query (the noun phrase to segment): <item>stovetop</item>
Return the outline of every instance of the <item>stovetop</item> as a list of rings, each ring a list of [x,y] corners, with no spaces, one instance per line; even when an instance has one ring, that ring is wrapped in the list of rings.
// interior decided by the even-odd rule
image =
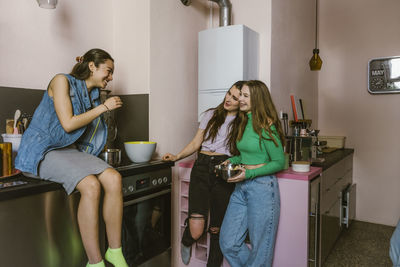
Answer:
[[[120,166],[116,167],[116,170],[120,171],[118,172],[132,169],[139,169],[149,167],[157,167],[166,166],[170,167],[174,165],[174,163],[172,162],[167,162],[160,160],[155,160],[151,161],[142,163],[136,163],[132,162],[126,163]]]

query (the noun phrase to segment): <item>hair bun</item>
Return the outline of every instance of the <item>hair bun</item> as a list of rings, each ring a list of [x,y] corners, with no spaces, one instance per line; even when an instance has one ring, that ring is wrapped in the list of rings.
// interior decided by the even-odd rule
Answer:
[[[78,63],[82,63],[83,61],[83,57],[82,56],[78,56],[77,55],[76,60]]]

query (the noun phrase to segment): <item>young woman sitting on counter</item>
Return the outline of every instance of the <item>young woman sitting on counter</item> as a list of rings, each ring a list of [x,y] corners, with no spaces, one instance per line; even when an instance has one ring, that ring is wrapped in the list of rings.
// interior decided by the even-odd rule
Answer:
[[[267,87],[262,81],[246,81],[242,88],[239,100],[241,111],[246,113],[247,119],[243,120],[239,127],[236,145],[241,155],[230,158],[223,163],[242,164],[241,173],[227,180],[232,183],[236,183],[235,189],[231,196],[220,231],[220,247],[225,257],[232,267],[244,266],[249,267],[271,266],[274,253],[274,247],[280,212],[280,194],[275,174],[284,168],[285,161],[283,148],[284,136],[276,110]],[[249,234],[251,249],[244,243],[247,233]]]
[[[70,74],[57,74],[50,82],[28,128],[22,138],[15,164],[16,168],[22,171],[26,176],[48,180],[62,184],[68,195],[76,189],[81,193],[77,215],[82,241],[89,261],[87,266],[105,267],[99,247],[99,206],[101,187],[104,188],[103,216],[105,223],[109,247],[105,255],[105,259],[117,267],[128,267],[121,250],[122,203],[122,183],[120,174],[97,156],[103,149],[107,138],[107,128],[101,114],[121,107],[122,103],[120,97],[116,96],[109,98],[102,105],[100,101],[100,88],[104,89],[113,78],[114,66],[114,60],[106,51],[99,49],[92,49],[77,59],[78,63],[74,66]]]
[[[209,267],[220,267],[223,260],[223,256],[219,246],[219,231],[234,185],[228,183],[222,179],[217,177],[214,171],[214,167],[224,161],[233,154],[237,154],[235,147],[235,143],[237,132],[237,128],[241,119],[238,115],[239,105],[238,99],[243,82],[239,81],[234,84],[226,94],[223,102],[215,108],[209,109],[204,113],[196,134],[192,141],[184,147],[182,151],[175,155],[168,153],[163,156],[163,160],[170,160],[175,161],[184,158],[199,150],[199,152],[191,173],[189,189],[189,215],[186,221],[186,226],[181,243],[181,256],[183,263],[187,265],[190,261],[192,244],[204,234],[207,224],[208,213],[210,212],[210,224],[209,229],[210,235],[210,247],[207,265]]]

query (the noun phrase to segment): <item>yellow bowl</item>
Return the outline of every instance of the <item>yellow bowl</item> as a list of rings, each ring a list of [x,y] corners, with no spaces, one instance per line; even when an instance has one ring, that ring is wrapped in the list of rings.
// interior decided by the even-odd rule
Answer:
[[[153,154],[156,148],[156,142],[146,141],[127,141],[129,142],[124,142],[124,145],[126,153],[129,159],[133,162],[139,163],[146,162],[150,161]]]

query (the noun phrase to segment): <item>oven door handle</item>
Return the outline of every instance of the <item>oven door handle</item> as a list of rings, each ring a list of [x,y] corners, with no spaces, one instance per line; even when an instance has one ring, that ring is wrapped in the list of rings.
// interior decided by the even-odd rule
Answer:
[[[163,195],[167,194],[171,192],[171,189],[168,189],[161,191],[145,196],[135,199],[126,202],[125,201],[123,205],[126,206],[134,204],[157,197]]]

